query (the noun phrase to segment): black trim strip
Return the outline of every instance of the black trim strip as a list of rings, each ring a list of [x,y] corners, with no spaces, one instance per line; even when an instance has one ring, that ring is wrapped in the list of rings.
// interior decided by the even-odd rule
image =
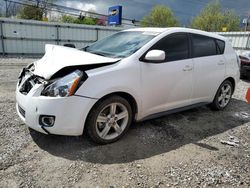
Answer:
[[[74,94],[75,95],[71,95],[74,96],[84,98],[93,99],[94,100],[98,100],[98,98],[94,98],[86,96],[85,96]]]
[[[157,118],[167,115],[179,112],[184,111],[195,108],[203,106],[209,104],[208,102],[201,102],[203,103],[199,103],[191,105],[190,105],[183,107],[170,110],[162,112],[161,112],[147,116],[140,120],[137,121],[139,122],[143,121]]]
[[[48,130],[43,127],[45,126],[41,126],[41,127],[46,133],[50,135],[51,134]]]

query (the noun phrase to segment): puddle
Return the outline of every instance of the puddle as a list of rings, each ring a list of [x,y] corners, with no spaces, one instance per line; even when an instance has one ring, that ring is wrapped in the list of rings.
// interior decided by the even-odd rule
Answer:
[[[245,119],[250,119],[250,114],[246,112],[242,112],[244,111],[240,112],[236,112],[235,115],[237,117],[241,119],[247,120]]]

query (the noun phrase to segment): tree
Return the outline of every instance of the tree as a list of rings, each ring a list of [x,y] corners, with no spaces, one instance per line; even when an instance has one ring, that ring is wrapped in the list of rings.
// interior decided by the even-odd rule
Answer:
[[[227,27],[228,31],[235,31],[239,30],[240,21],[240,17],[236,14],[234,10],[229,10],[229,9],[225,11],[224,12],[224,16],[223,23],[224,27]]]
[[[149,14],[142,19],[141,24],[143,26],[160,27],[170,27],[179,26],[179,22],[178,21],[175,17],[173,13],[169,7],[161,5],[158,5],[154,7]]]
[[[71,23],[80,24],[95,25],[97,24],[97,20],[93,18],[87,17],[83,17],[81,16],[77,18],[78,17],[75,17],[67,15],[63,15],[61,18],[61,21],[65,23]]]
[[[42,20],[43,14],[43,12],[41,8],[34,6],[25,6],[20,10],[19,15],[19,17],[23,19],[41,20]]]
[[[232,10],[222,10],[219,1],[215,1],[211,3],[210,3],[202,10],[200,14],[193,19],[191,23],[191,27],[194,28],[203,30],[208,31],[222,31],[222,28],[226,27],[228,32],[229,31],[235,31],[239,29],[240,19],[238,15]]]
[[[47,16],[48,11],[47,8],[54,0],[34,0],[34,5],[30,5],[24,6],[20,9],[18,17],[22,18],[23,19],[43,20],[43,15],[45,19]]]
[[[74,23],[76,19],[75,17],[67,15],[63,15],[61,18],[61,21],[64,23]]]

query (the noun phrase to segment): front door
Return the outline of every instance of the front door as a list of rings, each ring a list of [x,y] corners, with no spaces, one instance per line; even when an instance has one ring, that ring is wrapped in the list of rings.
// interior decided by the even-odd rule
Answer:
[[[144,116],[150,115],[164,111],[189,105],[193,87],[192,83],[193,71],[193,62],[190,57],[189,48],[189,39],[187,34],[183,33],[179,33],[177,34],[173,34],[162,39],[155,44],[150,50],[156,49],[165,51],[166,57],[164,61],[156,63],[157,62],[141,62],[142,95],[142,100],[143,112]]]

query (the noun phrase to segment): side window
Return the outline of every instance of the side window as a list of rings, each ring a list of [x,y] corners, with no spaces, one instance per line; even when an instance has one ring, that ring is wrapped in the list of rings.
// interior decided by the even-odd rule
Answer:
[[[189,56],[189,43],[187,34],[185,34],[179,33],[181,34],[176,34],[168,36],[162,39],[154,45],[151,49],[152,50],[154,49],[161,50],[165,51],[166,55],[166,57],[165,61],[174,61],[178,60],[187,59]]]
[[[201,57],[215,55],[217,54],[217,47],[214,39],[212,38],[200,35],[198,35],[192,34],[193,48],[193,56],[196,57]]]
[[[219,54],[224,54],[225,46],[225,42],[221,40],[216,40],[219,50]]]

